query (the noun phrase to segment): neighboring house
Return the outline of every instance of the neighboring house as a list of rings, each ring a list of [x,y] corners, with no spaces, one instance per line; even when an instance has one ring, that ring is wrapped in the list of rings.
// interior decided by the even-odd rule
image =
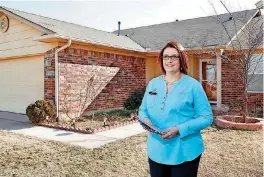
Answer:
[[[122,107],[125,100],[133,91],[144,88],[147,82],[161,73],[156,63],[158,52],[167,42],[173,40],[178,41],[184,45],[190,58],[189,75],[201,81],[211,102],[219,105],[235,100],[243,95],[237,93],[234,85],[221,88],[221,84],[216,84],[216,80],[222,80],[222,84],[232,79],[232,75],[227,76],[222,74],[226,72],[220,57],[220,49],[225,49],[230,41],[213,17],[205,17],[149,26],[123,30],[119,36],[115,34],[94,29],[12,9],[0,6],[0,80],[1,84],[0,91],[0,110],[20,113],[24,113],[27,106],[37,100],[42,99],[52,99],[59,103],[59,110],[63,112],[63,97],[66,93],[67,88],[71,85],[70,95],[66,100],[76,107],[77,103],[74,97],[80,92],[78,84],[87,82],[87,76],[92,67],[99,73],[96,78],[101,84],[96,87],[95,98],[91,99],[86,106],[88,106],[87,110],[102,110]],[[234,16],[242,14],[248,22],[259,15],[259,10],[250,10],[233,13]],[[235,36],[234,29],[228,14],[223,14],[220,18],[227,19],[226,24],[229,31]],[[237,25],[240,30],[247,22],[238,22]],[[264,52],[260,49],[259,54]]]

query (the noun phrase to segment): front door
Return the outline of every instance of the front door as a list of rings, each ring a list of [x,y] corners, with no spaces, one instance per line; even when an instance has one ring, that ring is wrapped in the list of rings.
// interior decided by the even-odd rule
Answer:
[[[211,102],[209,103],[216,103],[217,99],[217,74],[216,59],[201,59],[200,62],[200,81],[205,91],[209,101]]]

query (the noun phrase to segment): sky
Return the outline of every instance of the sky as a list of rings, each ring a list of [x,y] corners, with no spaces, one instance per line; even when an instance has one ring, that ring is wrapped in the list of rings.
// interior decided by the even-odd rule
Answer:
[[[176,19],[181,20],[213,15],[215,14],[210,3],[214,5],[219,14],[226,13],[226,11],[221,4],[219,0],[129,0],[118,0],[114,1],[110,0],[84,1],[4,1],[0,0],[0,6],[3,6],[36,14],[73,23],[106,31],[112,32],[118,29],[118,21],[121,21],[121,30],[124,29],[150,25],[175,21]],[[256,8],[255,3],[259,0],[223,0],[223,1],[231,11],[236,11]]]

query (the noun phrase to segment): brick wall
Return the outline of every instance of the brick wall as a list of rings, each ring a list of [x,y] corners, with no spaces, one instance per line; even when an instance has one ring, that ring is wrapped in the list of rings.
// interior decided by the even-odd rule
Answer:
[[[243,98],[244,94],[243,91],[243,87],[242,80],[237,78],[239,78],[239,72],[240,74],[244,71],[240,68],[236,67],[237,65],[233,63],[238,62],[235,57],[231,57],[233,65],[224,60],[222,60],[222,103],[225,104],[232,102],[235,102],[242,103]]]
[[[250,103],[249,104],[255,103],[259,106],[263,106],[263,99],[264,93],[248,93],[248,98]]]
[[[264,93],[248,93],[248,107],[249,113],[253,113],[259,116],[260,117],[264,116],[263,115],[263,99]]]
[[[68,116],[72,118],[80,116],[91,103],[95,99],[118,72],[120,68],[116,67],[110,67],[94,65],[87,65],[64,63],[60,63],[60,72],[59,95],[59,104],[60,118],[67,118]],[[114,96],[117,90],[112,90],[114,91],[108,94]]]
[[[133,56],[129,56],[91,51],[80,49],[68,48],[59,53],[59,59],[60,63],[64,63],[86,65],[95,65],[113,67],[119,67],[119,72],[115,76],[106,86],[102,91],[91,104],[87,109],[87,111],[91,110],[95,110],[108,109],[113,108],[122,107],[124,102],[127,98],[134,90],[141,89],[145,87],[145,58],[138,58]],[[55,77],[49,77],[45,76],[45,99],[52,99],[55,95]],[[52,66],[48,67],[45,66],[45,71],[54,71],[54,56],[55,48],[45,53],[45,60],[52,57]],[[75,71],[68,70],[68,72],[73,72]]]
[[[46,73],[50,72],[54,72],[55,74],[55,50],[58,48],[55,48],[48,51],[44,54],[44,61],[49,60],[51,60],[51,66],[44,66],[44,98],[46,99],[50,99],[55,101],[55,75],[51,76],[53,75],[48,76]]]
[[[234,103],[238,103],[242,104],[244,102],[242,102],[244,97],[242,80],[238,78],[241,77],[241,73],[244,71],[242,69],[237,67],[239,65],[237,65],[230,64],[224,60],[222,60],[222,102],[223,104]],[[249,112],[254,106],[262,108],[263,106],[263,93],[248,93],[248,106]],[[236,59],[237,56],[232,57],[232,63],[238,62]],[[239,75],[240,72],[240,77]]]

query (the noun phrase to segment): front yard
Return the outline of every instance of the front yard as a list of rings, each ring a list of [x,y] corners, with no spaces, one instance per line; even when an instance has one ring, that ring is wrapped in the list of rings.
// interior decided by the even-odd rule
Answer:
[[[45,177],[49,176],[56,177],[58,176],[77,177],[83,176],[88,177],[148,177],[148,167],[145,147],[146,137],[146,133],[135,136],[113,143],[107,145],[101,148],[91,150],[65,144],[58,142],[41,140],[33,137],[28,137],[5,131],[0,131],[0,176],[27,177]],[[199,177],[259,177],[263,176],[262,145],[262,131],[253,132],[233,130],[221,130],[211,127],[203,131],[203,135],[206,146],[206,150],[202,157],[199,172]]]

